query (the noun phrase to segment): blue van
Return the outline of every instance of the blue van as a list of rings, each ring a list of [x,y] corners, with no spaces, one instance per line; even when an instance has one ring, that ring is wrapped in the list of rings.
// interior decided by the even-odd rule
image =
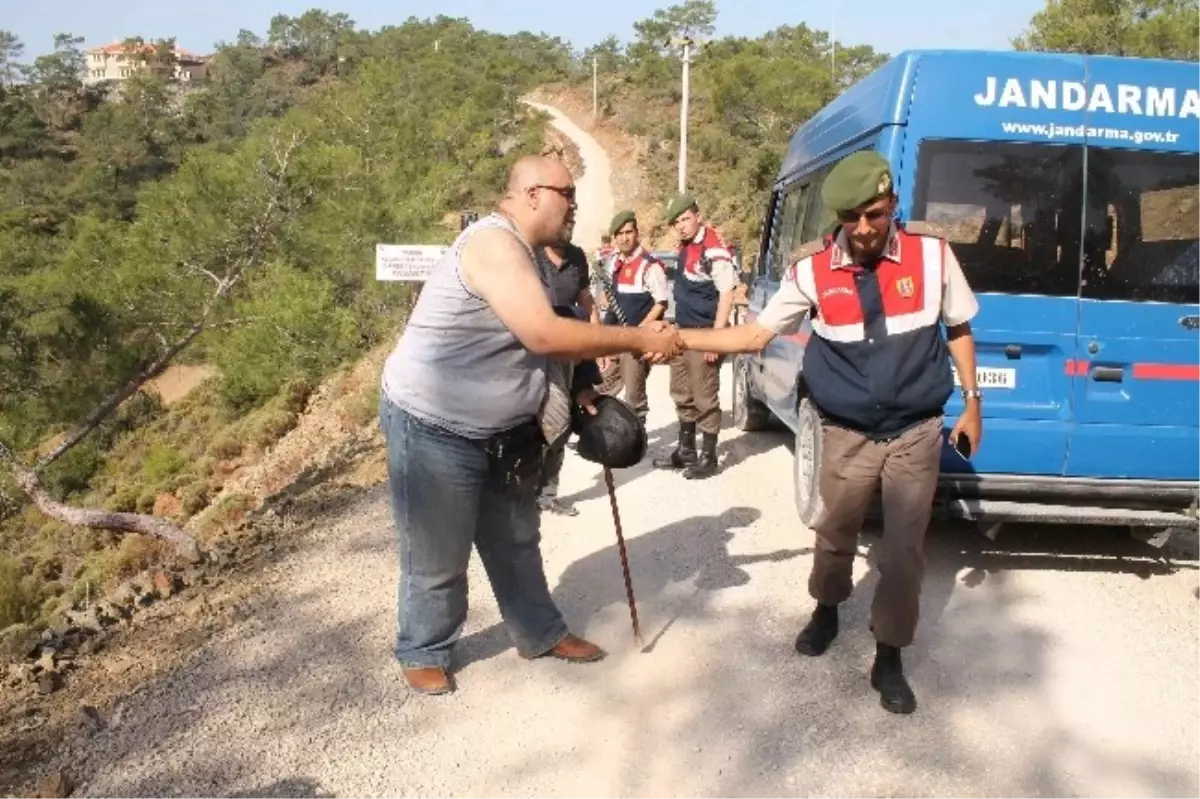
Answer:
[[[858,149],[875,149],[893,164],[901,223],[948,239],[981,303],[972,325],[978,349],[978,382],[983,391],[984,441],[970,462],[945,447],[938,504],[950,515],[987,523],[1011,519],[1194,529],[1200,476],[1200,149],[1200,72],[1194,63],[1112,57],[1009,52],[912,51],[903,53],[849,89],[797,130],[790,143],[771,196],[749,298],[748,319],[763,309],[797,248],[833,230],[833,217],[821,206],[820,183],[836,161]],[[776,338],[762,353],[734,359],[734,422],[745,431],[760,428],[774,415],[794,431],[796,500],[801,520],[810,525],[820,507],[816,478],[820,454],[818,416],[808,400],[801,362],[811,327],[807,321],[798,335]],[[950,427],[963,407],[956,392],[945,409]]]

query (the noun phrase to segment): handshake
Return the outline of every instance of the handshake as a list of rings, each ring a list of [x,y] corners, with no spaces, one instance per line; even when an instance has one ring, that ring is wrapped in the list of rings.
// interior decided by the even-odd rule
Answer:
[[[643,360],[653,364],[661,364],[669,361],[676,357],[684,350],[688,348],[682,334],[676,326],[664,321],[658,320],[642,325],[638,328],[640,343],[634,354],[639,356]]]

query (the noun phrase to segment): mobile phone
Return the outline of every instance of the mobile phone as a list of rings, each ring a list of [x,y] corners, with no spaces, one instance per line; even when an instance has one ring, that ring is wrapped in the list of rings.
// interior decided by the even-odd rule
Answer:
[[[960,432],[953,444],[955,449],[962,458],[969,460],[971,452],[971,444],[969,439],[964,433]]]

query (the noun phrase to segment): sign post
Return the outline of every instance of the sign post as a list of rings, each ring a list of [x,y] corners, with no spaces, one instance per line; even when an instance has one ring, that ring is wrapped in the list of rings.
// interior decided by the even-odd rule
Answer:
[[[419,296],[420,284],[424,282],[448,248],[441,245],[412,245],[376,244],[376,279],[380,281],[415,283],[419,285],[408,287],[406,315],[410,316]]]

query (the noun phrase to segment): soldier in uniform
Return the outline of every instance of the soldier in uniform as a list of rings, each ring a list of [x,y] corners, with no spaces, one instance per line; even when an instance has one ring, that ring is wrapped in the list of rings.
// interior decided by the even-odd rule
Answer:
[[[609,230],[615,241],[616,253],[603,273],[603,295],[609,299],[605,323],[631,326],[649,325],[664,317],[668,302],[668,283],[665,265],[642,247],[635,211],[623,209],[612,218]],[[599,392],[615,396],[624,388],[626,402],[644,425],[648,412],[646,383],[651,367],[649,362],[629,354],[599,359],[604,381]]]
[[[737,279],[731,253],[717,230],[703,221],[697,202],[690,194],[674,197],[668,206],[667,219],[680,237],[679,269],[674,283],[675,323],[680,329],[724,328],[729,322]],[[666,457],[653,460],[656,468],[682,469],[684,477],[691,479],[705,478],[715,473],[717,465],[717,442],[722,420],[719,399],[719,380],[720,358],[716,352],[686,351],[670,363],[670,392],[675,404],[680,427],[677,448]],[[703,436],[700,451],[696,447],[697,428]]]
[[[849,597],[858,536],[871,496],[881,482],[885,525],[878,558],[879,579],[871,611],[871,628],[878,644],[870,678],[886,711],[911,714],[917,702],[902,670],[901,650],[914,640],[924,568],[923,540],[930,520],[944,440],[943,407],[954,390],[951,360],[960,376],[965,407],[949,437],[968,458],[978,449],[982,431],[975,348],[969,322],[979,308],[955,255],[943,239],[911,233],[893,221],[896,206],[891,167],[883,155],[862,151],[846,157],[829,173],[820,190],[825,207],[838,215],[836,234],[804,247],[787,271],[780,287],[753,322],[719,331],[679,330],[683,346],[690,350],[727,353],[761,351],[775,336],[796,333],[806,315],[812,314],[812,336],[806,348],[802,367],[809,396],[822,420],[819,490],[824,509],[813,524],[817,545],[808,588],[818,605],[794,644],[799,654],[821,656],[838,634],[838,606]]]

